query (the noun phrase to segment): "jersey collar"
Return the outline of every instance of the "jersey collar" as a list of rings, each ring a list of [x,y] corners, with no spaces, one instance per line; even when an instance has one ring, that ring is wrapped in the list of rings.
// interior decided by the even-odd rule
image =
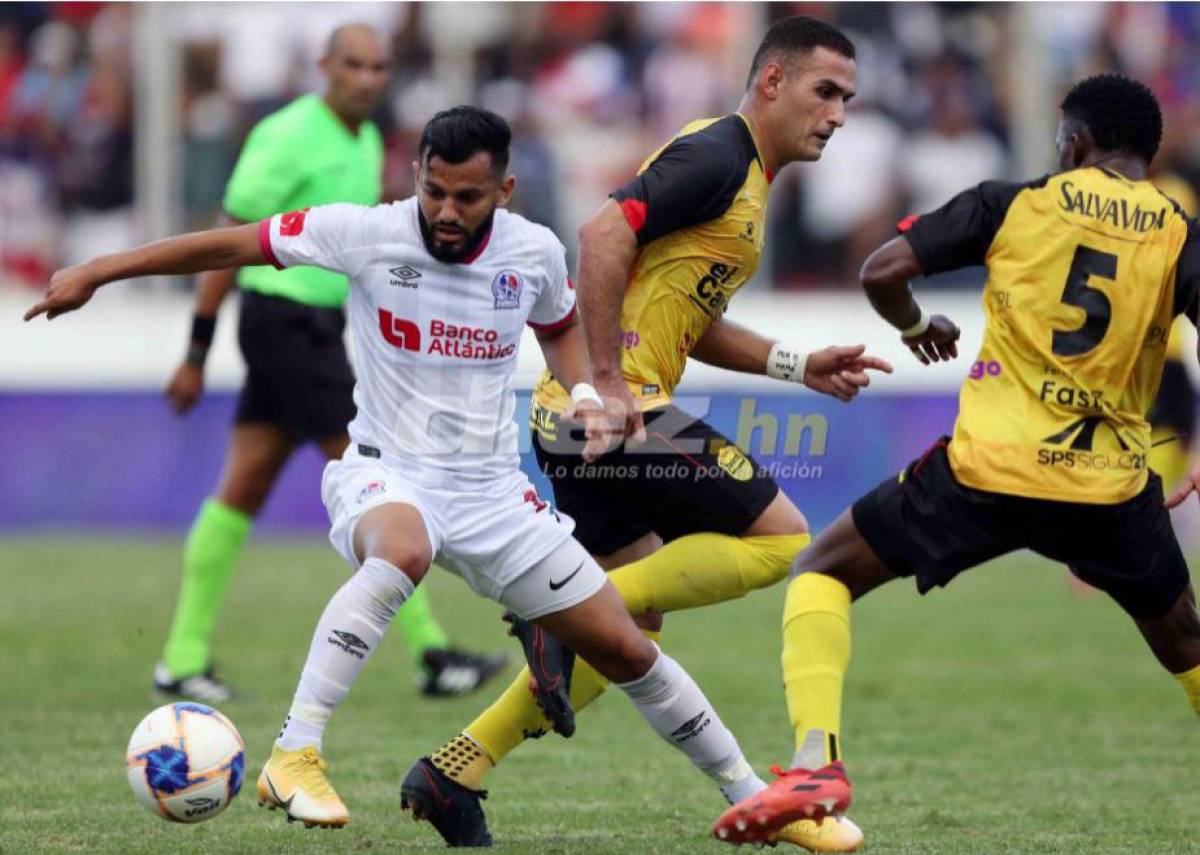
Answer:
[[[774,180],[774,174],[766,168],[761,156],[760,147],[754,135],[754,131],[748,119],[744,115],[739,112],[735,112],[735,115],[741,120],[747,132],[755,150],[755,157],[763,171],[769,185]]]

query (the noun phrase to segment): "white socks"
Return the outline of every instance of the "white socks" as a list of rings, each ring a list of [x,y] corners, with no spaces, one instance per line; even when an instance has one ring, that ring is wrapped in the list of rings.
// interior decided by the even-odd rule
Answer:
[[[746,761],[733,735],[723,723],[699,687],[678,663],[660,651],[658,659],[645,675],[635,681],[616,685],[628,695],[645,719],[660,736],[684,752],[695,765],[716,782],[725,798],[732,803],[754,794],[767,786],[755,774]]]
[[[415,586],[406,573],[383,559],[372,557],[363,562],[360,568],[331,598],[319,621],[291,708],[276,743],[285,750],[297,750],[306,746],[321,748],[324,728],[332,712],[344,698],[368,659],[378,645],[399,608],[414,591]]]

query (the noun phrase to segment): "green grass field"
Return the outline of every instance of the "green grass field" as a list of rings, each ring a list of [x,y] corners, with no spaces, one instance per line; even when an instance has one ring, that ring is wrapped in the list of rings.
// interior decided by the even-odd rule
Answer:
[[[865,830],[869,852],[956,853],[1035,852],[1200,852],[1200,786],[1195,782],[1200,730],[1177,685],[1155,665],[1130,623],[1104,597],[1082,599],[1069,591],[1063,569],[1021,557],[990,565],[959,580],[952,589],[921,599],[903,582],[855,607],[854,661],[848,684],[844,740],[858,798],[850,814]],[[413,688],[413,671],[397,636],[378,654],[331,725],[326,744],[332,779],[352,811],[352,825],[340,832],[306,830],[256,806],[253,783],[288,704],[319,610],[344,577],[344,567],[323,542],[257,540],[244,557],[219,629],[218,663],[242,695],[224,709],[239,727],[248,745],[247,785],[233,806],[213,821],[183,828],[155,818],[135,802],[124,779],[123,750],[134,725],[153,705],[147,686],[174,600],[179,542],[76,537],[0,540],[0,852],[349,852],[441,849],[441,841],[427,824],[413,824],[398,810],[398,783],[410,763],[469,721],[494,693],[454,701],[424,702]],[[722,803],[713,788],[649,731],[626,700],[613,692],[583,716],[575,739],[546,738],[517,751],[490,779],[491,797],[485,804],[498,845],[511,852],[730,852],[706,834]],[[668,620],[665,646],[699,679],[759,770],[788,759],[792,748],[778,672],[781,589]],[[430,579],[438,612],[462,644],[520,651],[503,633],[496,607],[473,597],[462,583],[439,571]]]

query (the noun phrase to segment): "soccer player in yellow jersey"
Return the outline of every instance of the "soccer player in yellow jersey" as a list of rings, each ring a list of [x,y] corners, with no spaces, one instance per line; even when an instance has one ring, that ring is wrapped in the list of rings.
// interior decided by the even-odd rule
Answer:
[[[616,192],[580,231],[579,303],[597,388],[614,411],[617,438],[629,431],[639,440],[590,462],[563,417],[573,402],[561,384],[547,372],[535,389],[531,418],[536,456],[553,487],[556,506],[576,519],[575,535],[606,569],[629,609],[652,638],[658,639],[659,613],[724,601],[780,581],[809,538],[806,519],[773,480],[747,454],[708,425],[671,403],[689,356],[731,370],[776,376],[849,401],[868,382],[866,369],[891,370],[885,362],[864,354],[864,347],[832,347],[814,351],[774,341],[722,319],[728,302],[753,274],[764,246],[767,195],[772,176],[790,162],[816,160],[845,117],[845,105],[855,92],[854,46],[838,29],[802,15],[779,21],[769,29],[753,60],[745,97],[735,114],[691,123],[647,160],[636,177]],[[522,741],[553,728],[567,736],[574,728],[573,713],[601,695],[606,682],[586,663],[559,657],[560,646],[533,627],[516,625],[536,677],[539,705],[531,697],[528,669],[474,723],[411,771],[402,789],[407,804],[432,822],[452,846],[488,838],[478,795],[487,772]],[[849,851],[862,843],[857,827],[834,821],[782,830],[779,839],[825,850]],[[698,709],[694,727],[704,728],[707,713]]]
[[[872,305],[924,362],[955,358],[958,329],[945,316],[927,316],[911,295],[910,278],[974,264],[986,264],[984,339],[973,369],[962,386],[956,428],[897,476],[889,478],[843,513],[795,562],[783,619],[783,668],[787,703],[797,742],[793,765],[766,789],[730,808],[714,825],[715,836],[733,843],[767,839],[772,830],[801,817],[845,810],[852,797],[840,758],[840,705],[850,648],[849,603],[897,577],[914,576],[922,593],[989,559],[1024,547],[1071,566],[1082,579],[1110,595],[1133,619],[1160,663],[1180,681],[1194,710],[1200,715],[1200,624],[1186,564],[1171,527],[1159,478],[1146,467],[1152,436],[1146,417],[1162,373],[1168,331],[1175,317],[1185,313],[1195,324],[1200,273],[1200,234],[1176,205],[1144,178],[1161,138],[1162,120],[1155,96],[1144,86],[1121,75],[1104,74],[1081,81],[1065,96],[1056,140],[1062,172],[1025,184],[987,182],[960,194],[937,211],[902,223],[903,233],[868,257],[860,277]]]

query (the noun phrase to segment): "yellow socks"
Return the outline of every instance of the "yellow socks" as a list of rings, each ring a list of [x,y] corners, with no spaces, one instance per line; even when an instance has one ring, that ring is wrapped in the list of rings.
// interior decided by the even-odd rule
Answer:
[[[484,751],[469,737],[460,733],[430,756],[432,764],[454,781],[472,790],[481,790],[484,776],[495,765]]]
[[[1200,717],[1200,666],[1198,666],[1180,674],[1173,675],[1183,688],[1190,704],[1195,713]]]
[[[712,533],[699,533],[685,536],[666,545],[648,557],[623,566],[607,574],[633,615],[652,611],[667,612],[707,605],[741,597],[753,590],[769,586],[787,576],[793,560],[811,541],[810,535],[759,536],[742,538]]]
[[[509,753],[527,739],[540,737],[551,729],[550,721],[546,720],[529,690],[531,674],[526,666],[498,699],[457,736],[437,751],[431,758],[437,767],[465,786],[478,790],[484,776]],[[573,709],[578,713],[602,695],[609,682],[583,660],[577,658],[572,676],[570,697]],[[451,775],[436,758],[462,741],[478,747],[487,761],[486,768],[479,762],[473,768],[483,769],[467,783]],[[661,631],[642,630],[646,636],[657,643],[661,640]]]
[[[782,665],[788,711],[795,732],[797,752],[792,766],[815,769],[841,757],[838,742],[843,681],[850,655],[850,591],[840,582],[831,577],[815,573],[805,573],[792,580],[788,585],[783,621],[783,644]]]

